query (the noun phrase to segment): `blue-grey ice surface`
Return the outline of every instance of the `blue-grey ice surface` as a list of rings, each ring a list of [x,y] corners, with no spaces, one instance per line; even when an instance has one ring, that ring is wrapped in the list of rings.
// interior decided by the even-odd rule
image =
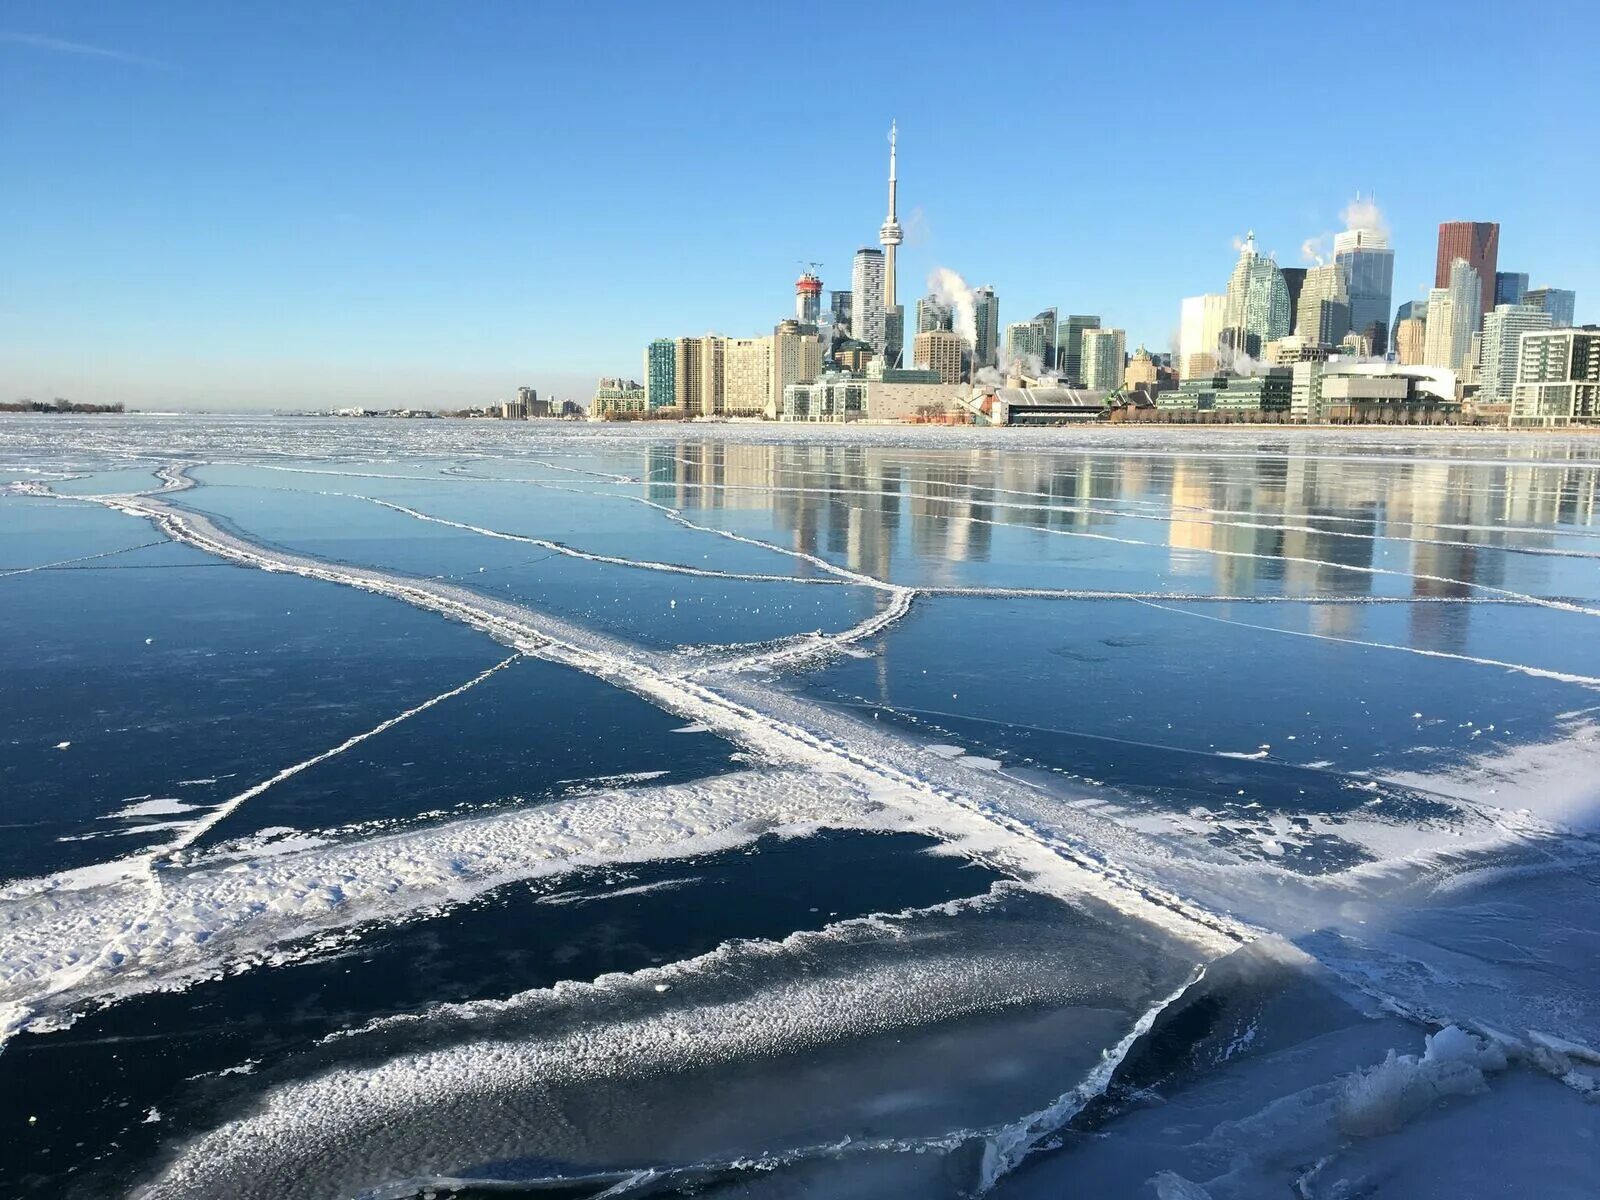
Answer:
[[[1446,431],[789,429],[762,425],[622,427],[544,423],[111,416],[10,418],[0,424],[0,828],[0,1191],[19,1196],[267,1197],[559,1195],[1349,1197],[1590,1196],[1600,1190],[1600,822],[1599,453],[1589,439]]]

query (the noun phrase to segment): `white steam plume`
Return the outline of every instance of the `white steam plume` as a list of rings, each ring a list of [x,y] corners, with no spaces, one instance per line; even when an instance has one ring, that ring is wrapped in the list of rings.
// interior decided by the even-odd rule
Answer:
[[[975,298],[972,290],[957,272],[943,267],[937,267],[928,275],[927,284],[930,294],[954,313],[954,323],[956,330],[968,346],[977,346]]]
[[[1345,207],[1341,214],[1346,230],[1355,230],[1360,229],[1371,230],[1387,238],[1390,231],[1385,217],[1372,196],[1363,199],[1358,192],[1355,199]]]

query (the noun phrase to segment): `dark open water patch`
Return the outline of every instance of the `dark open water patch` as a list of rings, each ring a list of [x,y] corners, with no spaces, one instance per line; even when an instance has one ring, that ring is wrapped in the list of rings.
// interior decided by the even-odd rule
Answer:
[[[383,1017],[422,1011],[432,1004],[479,1000],[693,958],[735,938],[775,939],[866,914],[934,904],[983,893],[1000,877],[959,857],[931,853],[937,843],[917,836],[836,832],[795,840],[766,838],[745,850],[693,859],[584,872],[538,883],[508,885],[472,903],[401,925],[369,927],[306,959],[201,983],[180,993],[141,995],[92,1013],[62,1032],[20,1035],[0,1056],[0,1129],[11,1148],[0,1156],[0,1191],[14,1196],[111,1196],[132,1183],[158,1148],[274,1081],[296,1077],[329,1057],[313,1049],[318,1039]]]

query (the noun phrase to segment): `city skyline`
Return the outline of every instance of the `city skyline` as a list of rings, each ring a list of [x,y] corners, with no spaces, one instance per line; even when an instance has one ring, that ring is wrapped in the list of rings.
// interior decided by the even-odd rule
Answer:
[[[428,79],[420,96],[394,85],[370,96],[338,77],[339,55],[361,53],[372,30],[348,13],[250,15],[174,5],[178,19],[158,25],[109,5],[19,9],[0,32],[0,70],[37,120],[2,131],[18,170],[0,198],[0,241],[15,285],[0,303],[0,372],[12,393],[149,407],[286,407],[356,403],[460,405],[514,397],[517,384],[584,399],[595,377],[637,374],[640,348],[663,334],[763,335],[794,310],[793,279],[811,261],[828,293],[849,287],[851,256],[880,242],[886,128],[899,121],[899,304],[911,307],[938,266],[996,290],[1002,327],[1043,309],[1097,314],[1135,346],[1171,350],[1182,298],[1222,290],[1246,231],[1284,267],[1307,266],[1300,244],[1335,234],[1352,195],[1377,196],[1395,254],[1393,305],[1427,295],[1442,221],[1497,221],[1499,269],[1578,294],[1580,322],[1600,282],[1600,252],[1584,235],[1584,188],[1528,188],[1517,181],[1555,158],[1563,136],[1547,122],[1511,128],[1512,114],[1484,113],[1461,129],[1377,130],[1360,151],[1317,152],[1264,140],[1218,151],[1228,167],[1189,187],[1177,159],[1155,186],[1114,181],[1085,187],[1075,168],[1040,152],[1025,170],[949,151],[983,136],[980,114],[931,114],[909,102],[929,51],[925,34],[907,28],[900,51],[825,138],[828,189],[802,187],[819,169],[813,127],[752,66],[653,105],[584,104],[604,90],[599,34],[569,16],[547,30],[516,14],[474,21],[407,9],[384,27],[396,73]],[[1163,12],[1167,40],[1144,39],[1136,13],[1074,16],[1158,66],[1193,62],[1195,49],[1226,42],[1208,19]],[[1411,13],[1383,13],[1397,43],[1411,21],[1456,53],[1404,64],[1417,86],[1463,63],[1533,53],[1552,11],[1487,47]],[[655,51],[660,65],[736,57],[770,31],[764,15],[722,47],[693,48],[641,8],[620,36],[624,55]],[[1113,99],[1104,145],[1173,143],[1177,93],[1167,84]],[[1579,112],[1597,88],[1567,73],[1554,82],[1566,109]],[[1252,28],[1287,38],[1294,20],[1252,10]],[[751,172],[747,149],[754,139],[789,168]],[[825,26],[773,61],[826,51]],[[1349,60],[1351,76],[1375,81],[1398,63]],[[1491,126],[1501,131],[1492,172],[1475,153]],[[451,54],[491,66],[471,88]],[[1013,85],[1021,100],[1053,94],[1042,80]],[[1043,10],[1017,15],[1056,25],[1067,17]],[[524,61],[535,46],[578,53]],[[1178,49],[1166,43],[1187,30],[1200,40]],[[714,102],[725,118],[695,121]]]

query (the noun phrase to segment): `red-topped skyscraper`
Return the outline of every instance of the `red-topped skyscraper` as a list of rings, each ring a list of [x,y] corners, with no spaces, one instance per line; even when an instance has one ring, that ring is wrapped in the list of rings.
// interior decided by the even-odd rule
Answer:
[[[1477,222],[1458,221],[1440,223],[1436,266],[1435,287],[1449,287],[1451,263],[1458,258],[1463,259],[1477,271],[1482,285],[1482,313],[1492,312],[1494,307],[1494,289],[1497,264],[1499,225],[1494,222]]]

